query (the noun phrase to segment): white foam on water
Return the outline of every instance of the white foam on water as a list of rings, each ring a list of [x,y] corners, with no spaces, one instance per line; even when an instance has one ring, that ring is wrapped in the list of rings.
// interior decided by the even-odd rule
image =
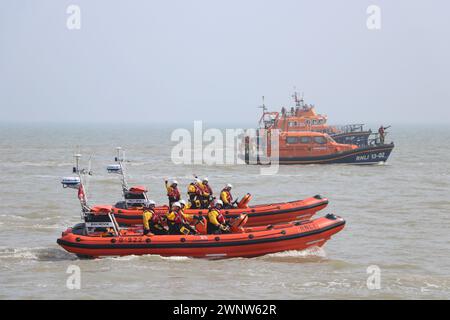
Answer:
[[[103,258],[107,260],[124,261],[130,261],[135,260],[140,258],[140,256],[136,255],[130,255],[126,256],[121,256],[109,257]]]
[[[36,250],[42,249],[46,249],[44,248],[29,248],[25,247],[23,248],[1,248],[0,251],[0,257],[1,259],[12,258],[22,259],[33,260],[38,260],[38,258]]]
[[[144,255],[131,255],[123,256],[105,257],[101,257],[103,258],[98,260],[103,260],[124,261],[129,261],[146,258],[173,261],[183,261],[190,260],[191,258],[183,256],[177,256],[165,257],[160,255],[152,254],[148,254]]]
[[[325,258],[326,257],[326,253],[324,249],[319,247],[313,247],[303,250],[293,250],[285,251],[266,255],[269,257],[279,257],[277,258],[284,257],[310,257],[312,256],[317,257],[321,257]]]
[[[59,248],[37,247],[21,247],[17,248],[1,247],[0,250],[0,259],[19,259],[26,260],[47,261],[70,260],[76,259],[75,255],[73,255]]]
[[[160,258],[164,260],[177,261],[182,261],[191,260],[191,258],[184,256],[173,256],[169,257],[159,256]]]

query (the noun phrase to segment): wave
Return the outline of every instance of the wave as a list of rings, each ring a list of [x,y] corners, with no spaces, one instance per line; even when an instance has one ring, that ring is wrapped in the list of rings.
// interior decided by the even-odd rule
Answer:
[[[304,250],[300,250],[300,251],[296,250],[292,250],[281,252],[266,255],[269,257],[308,257],[313,256],[326,258],[326,253],[324,249],[320,247],[312,247]]]
[[[48,261],[57,261],[72,260],[76,260],[76,256],[58,248],[36,247],[26,247],[16,248],[6,247],[2,247],[0,250],[0,259],[21,259],[25,260]]]
[[[324,249],[319,247],[313,247],[303,250],[292,250],[270,254],[264,256],[259,259],[268,261],[279,262],[318,262],[322,261],[326,259],[326,253]]]
[[[24,161],[20,161],[18,162],[5,162],[0,164],[1,167],[9,168],[26,167],[66,167],[71,166],[74,164],[72,163],[66,162],[68,163],[62,162],[64,163],[52,161],[34,162]]]

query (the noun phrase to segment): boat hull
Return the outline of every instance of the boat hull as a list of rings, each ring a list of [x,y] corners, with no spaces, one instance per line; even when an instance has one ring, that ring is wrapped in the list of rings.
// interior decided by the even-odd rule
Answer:
[[[340,153],[336,153],[327,155],[311,157],[294,157],[296,156],[284,157],[280,156],[279,160],[279,164],[329,164],[375,164],[387,161],[394,147],[394,144],[385,144],[387,145],[382,145],[362,147]]]
[[[324,209],[328,204],[328,199],[317,196],[306,199],[283,203],[279,203],[267,205],[257,205],[244,208],[224,209],[223,212],[226,218],[236,218],[244,213],[248,215],[248,219],[247,226],[256,226],[281,223],[297,220],[308,220],[318,211]],[[113,206],[112,211],[118,223],[124,225],[135,225],[142,224],[142,209],[120,209]],[[187,209],[184,213],[195,215],[206,216],[209,210],[205,209]],[[158,207],[156,211],[163,214],[168,211],[168,207]]]
[[[276,228],[266,228],[262,231],[215,235],[190,235],[186,236],[170,235],[159,236],[153,235],[141,235],[113,237],[91,237],[74,234],[69,231],[64,232],[62,237],[56,242],[67,251],[85,257],[140,255],[151,254],[165,256],[182,256],[213,259],[217,258],[252,257],[290,250],[302,250],[312,247],[322,247],[330,237],[343,229],[345,224],[344,219],[331,215],[313,220]]]

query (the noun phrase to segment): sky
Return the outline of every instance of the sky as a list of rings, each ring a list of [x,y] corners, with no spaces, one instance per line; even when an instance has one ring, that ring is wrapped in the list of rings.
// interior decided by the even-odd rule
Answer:
[[[72,0],[1,0],[0,5],[0,122],[52,122],[187,123],[196,120],[225,123],[256,123],[261,112],[262,95],[270,111],[293,105],[291,96],[294,90],[304,93],[305,101],[314,104],[318,112],[327,115],[330,123],[339,124],[353,123],[414,124],[450,124],[450,1],[418,0],[375,1],[357,0],[337,1],[313,0],[309,1],[291,0],[268,1],[260,0],[235,1],[182,0],[140,1]],[[80,9],[80,30],[67,29],[68,5],[77,5]],[[366,22],[370,15],[366,10],[371,4],[380,7],[380,29],[369,30]]]

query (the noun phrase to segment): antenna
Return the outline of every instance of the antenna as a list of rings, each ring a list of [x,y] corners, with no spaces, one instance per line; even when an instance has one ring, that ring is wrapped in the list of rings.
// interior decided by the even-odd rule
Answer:
[[[107,169],[108,173],[114,173],[119,174],[121,175],[122,191],[125,197],[125,193],[129,190],[125,175],[125,169],[123,165],[124,159],[124,152],[121,147],[116,147],[117,156],[113,160],[118,163],[116,164],[115,164],[107,166]]]
[[[295,87],[294,88],[294,94],[292,96],[293,100],[294,98],[295,106],[298,107],[303,107],[303,97],[299,99],[298,96],[298,94]]]
[[[84,176],[92,174],[90,170],[80,168],[80,160],[82,155],[79,153],[74,154],[75,164],[73,168],[72,173],[74,173],[78,176],[74,177],[64,177],[61,182],[64,188],[70,188],[78,190],[78,196],[82,210],[82,215],[91,210],[87,204],[87,200],[86,191],[84,185]]]
[[[265,112],[267,109],[267,107],[265,105],[265,98],[266,97],[262,96],[262,102],[263,102],[261,106],[258,106],[259,109],[260,107],[263,111],[264,114]]]

